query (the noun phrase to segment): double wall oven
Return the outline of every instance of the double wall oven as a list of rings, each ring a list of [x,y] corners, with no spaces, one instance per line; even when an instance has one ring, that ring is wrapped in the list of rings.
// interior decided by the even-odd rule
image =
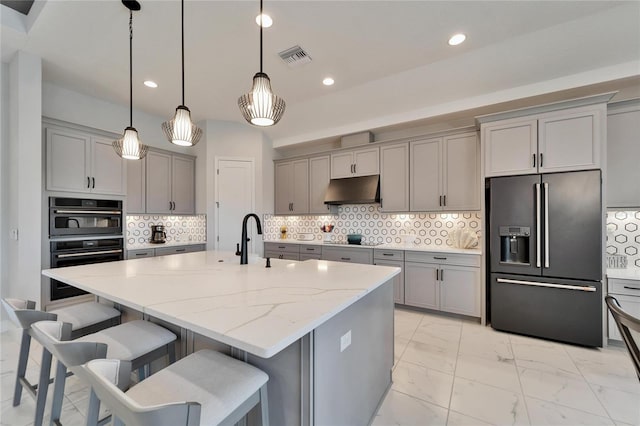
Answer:
[[[54,197],[49,197],[50,268],[54,268],[122,260],[124,256],[123,231],[123,212],[121,200],[101,200]],[[56,280],[50,279],[50,301],[56,301],[86,294],[84,291]]]

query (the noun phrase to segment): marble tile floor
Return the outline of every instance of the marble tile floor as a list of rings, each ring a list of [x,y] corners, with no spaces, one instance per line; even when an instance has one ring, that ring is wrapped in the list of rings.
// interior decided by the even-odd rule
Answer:
[[[373,422],[374,426],[401,425],[595,425],[640,426],[640,386],[625,348],[611,346],[605,349],[590,349],[498,332],[473,322],[396,308],[395,323],[395,362],[393,374],[394,383]],[[0,335],[0,425],[22,426],[32,424],[34,405],[32,398],[25,394],[19,407],[11,407],[19,340],[18,330],[12,329]],[[89,389],[72,376],[67,382],[62,418],[64,424],[69,426],[84,425]],[[37,377],[41,350],[35,342],[32,347],[28,376],[33,383]],[[50,403],[49,397],[45,421],[47,425]]]

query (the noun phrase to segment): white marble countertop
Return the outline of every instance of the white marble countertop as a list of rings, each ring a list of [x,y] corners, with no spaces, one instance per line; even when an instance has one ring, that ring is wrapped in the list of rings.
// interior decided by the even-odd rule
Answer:
[[[312,260],[302,262],[272,259],[270,268],[265,268],[265,260],[256,256],[250,257],[249,265],[239,265],[239,258],[232,252],[206,251],[191,253],[43,270],[43,275],[56,279],[92,293],[261,357],[269,358],[345,309],[399,273],[401,268]]]
[[[627,268],[625,269],[607,269],[606,273],[608,278],[634,280],[640,281],[640,268]]]
[[[482,250],[477,248],[471,249],[467,249],[455,248],[447,246],[443,246],[416,244],[383,244],[374,246],[370,245],[343,244],[329,243],[324,243],[321,241],[316,240],[310,241],[302,241],[290,239],[280,240],[265,240],[264,243],[276,243],[309,245],[313,245],[335,247],[347,247],[352,248],[375,249],[399,250],[408,251],[420,251],[457,254],[482,255]]]
[[[152,249],[166,247],[172,247],[194,245],[199,245],[206,244],[206,242],[183,241],[179,242],[171,241],[172,242],[167,242],[159,244],[157,243],[152,243],[148,242],[144,243],[138,243],[130,245],[127,245],[126,249],[129,250]]]

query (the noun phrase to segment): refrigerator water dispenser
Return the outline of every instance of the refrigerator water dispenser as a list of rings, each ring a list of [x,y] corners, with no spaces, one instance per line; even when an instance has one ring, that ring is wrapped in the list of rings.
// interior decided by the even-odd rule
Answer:
[[[529,252],[530,227],[510,226],[506,226],[504,227],[500,227],[501,263],[530,265]]]

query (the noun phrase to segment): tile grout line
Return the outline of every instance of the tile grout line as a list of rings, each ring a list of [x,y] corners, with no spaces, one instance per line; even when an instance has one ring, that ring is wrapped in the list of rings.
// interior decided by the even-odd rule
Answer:
[[[458,363],[458,359],[460,352],[460,347],[461,343],[464,324],[461,321],[457,349],[455,358],[455,362],[453,374],[453,380],[449,397],[449,401],[447,409],[447,416],[446,423],[448,426],[449,420],[449,416],[451,411],[451,407],[453,392],[455,386],[456,380],[456,374]]]
[[[563,351],[565,352],[587,385],[592,393],[593,393],[596,399],[607,415],[610,420],[615,424],[617,423],[615,419],[611,416],[611,414],[607,408],[602,402],[598,396],[597,392],[593,388],[592,384],[587,380],[582,371],[578,366],[573,358],[570,353],[565,346],[562,346]],[[600,386],[602,385],[597,385]]]
[[[525,410],[529,424],[532,424],[531,416],[530,415],[526,397],[522,383],[520,375],[520,370],[519,370],[517,358],[514,350],[512,341],[511,336],[508,336],[509,346],[513,355],[514,364],[516,369],[516,374],[518,378],[519,383],[522,397]]]

